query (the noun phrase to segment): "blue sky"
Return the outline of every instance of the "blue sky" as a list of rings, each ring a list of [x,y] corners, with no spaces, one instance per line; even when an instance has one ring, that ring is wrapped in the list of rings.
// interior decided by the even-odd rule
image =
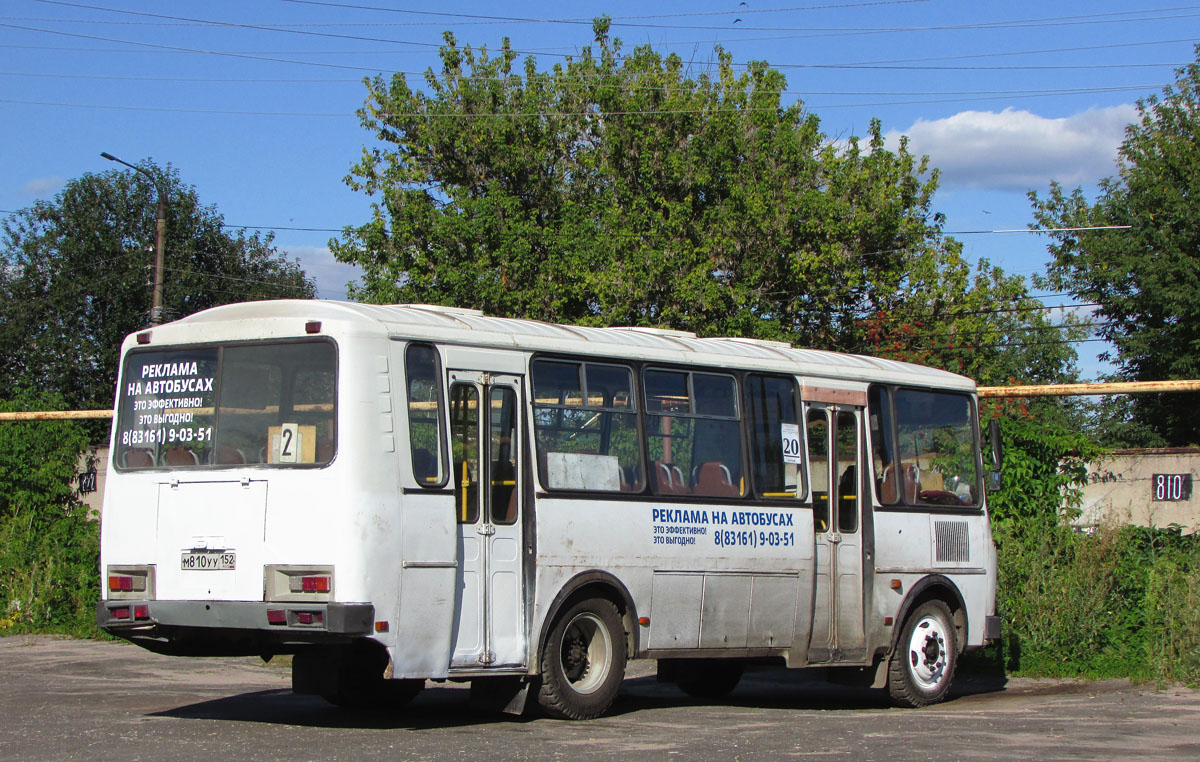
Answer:
[[[875,117],[893,141],[903,134],[943,172],[935,205],[972,260],[982,257],[1023,276],[1045,271],[1045,239],[1024,233],[978,233],[1026,228],[1031,220],[1026,190],[1043,190],[1052,179],[1087,189],[1114,170],[1115,153],[1136,101],[1174,81],[1173,69],[1191,61],[1200,33],[1200,5],[1154,2],[966,3],[949,0],[824,1],[534,2],[504,4],[449,0],[433,6],[377,0],[344,3],[309,0],[109,1],[6,0],[0,16],[0,209],[14,211],[53,195],[73,176],[112,169],[102,150],[134,163],[145,158],[173,165],[206,203],[216,205],[228,223],[276,230],[276,245],[301,261],[325,298],[342,298],[355,270],[332,261],[326,244],[343,226],[368,220],[370,199],[347,188],[342,180],[370,139],[354,114],[365,98],[362,76],[407,72],[411,83],[437,61],[437,48],[447,28],[463,43],[497,49],[503,36],[546,68],[591,42],[590,18],[606,13],[626,46],[649,44],[692,62],[697,73],[709,64],[718,43],[739,63],[764,59],[788,76],[786,102],[803,101],[832,139],[864,134]],[[1100,370],[1094,343],[1078,347],[1085,376]],[[1070,304],[1070,298],[1051,296],[1047,304]]]

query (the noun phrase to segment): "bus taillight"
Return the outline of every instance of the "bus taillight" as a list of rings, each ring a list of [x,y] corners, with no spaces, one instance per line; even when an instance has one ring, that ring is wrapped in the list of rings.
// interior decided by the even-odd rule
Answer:
[[[108,598],[112,600],[129,599],[155,599],[154,569],[152,565],[142,566],[122,565],[108,567],[106,573]]]
[[[265,593],[265,601],[280,601],[311,602],[332,600],[334,586],[334,571],[332,566],[314,565],[269,565],[264,569]]]
[[[326,593],[330,591],[331,587],[331,577],[327,576],[305,576],[300,578],[301,588],[301,592],[313,592]]]

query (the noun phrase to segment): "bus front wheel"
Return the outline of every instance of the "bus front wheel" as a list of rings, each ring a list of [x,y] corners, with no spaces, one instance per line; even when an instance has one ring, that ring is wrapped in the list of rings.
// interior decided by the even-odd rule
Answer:
[[[898,706],[921,707],[941,701],[948,692],[956,670],[958,649],[952,615],[946,604],[940,600],[930,600],[921,604],[908,616],[890,660],[888,674],[888,691],[893,703]]]
[[[538,697],[539,703],[547,714],[564,719],[591,719],[604,713],[614,701],[624,676],[627,654],[625,633],[620,615],[612,602],[601,598],[581,599],[569,606],[558,616],[545,644],[540,660],[541,682]]]

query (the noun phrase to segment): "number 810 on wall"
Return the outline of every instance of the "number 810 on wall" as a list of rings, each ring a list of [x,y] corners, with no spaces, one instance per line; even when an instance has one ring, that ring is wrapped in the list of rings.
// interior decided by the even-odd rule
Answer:
[[[1191,499],[1192,485],[1192,474],[1153,474],[1152,479],[1153,501],[1185,501]]]

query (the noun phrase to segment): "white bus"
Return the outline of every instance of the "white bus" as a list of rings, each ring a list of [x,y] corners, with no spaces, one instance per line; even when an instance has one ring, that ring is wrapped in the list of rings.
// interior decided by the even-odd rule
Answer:
[[[747,662],[845,668],[888,690],[899,705],[921,706],[944,698],[960,655],[997,637],[995,552],[988,520],[974,381],[961,376],[889,360],[791,348],[788,344],[645,328],[588,328],[489,317],[472,310],[416,305],[380,306],[318,301],[276,301],[222,306],[129,336],[123,347],[102,526],[100,627],[152,650],[176,655],[293,655],[293,688],[347,706],[407,700],[430,680],[471,681],[473,691],[514,712],[532,695],[551,716],[580,719],[600,715],[613,703],[629,658],[657,659],[659,675],[693,695],[718,697],[734,689]]]

